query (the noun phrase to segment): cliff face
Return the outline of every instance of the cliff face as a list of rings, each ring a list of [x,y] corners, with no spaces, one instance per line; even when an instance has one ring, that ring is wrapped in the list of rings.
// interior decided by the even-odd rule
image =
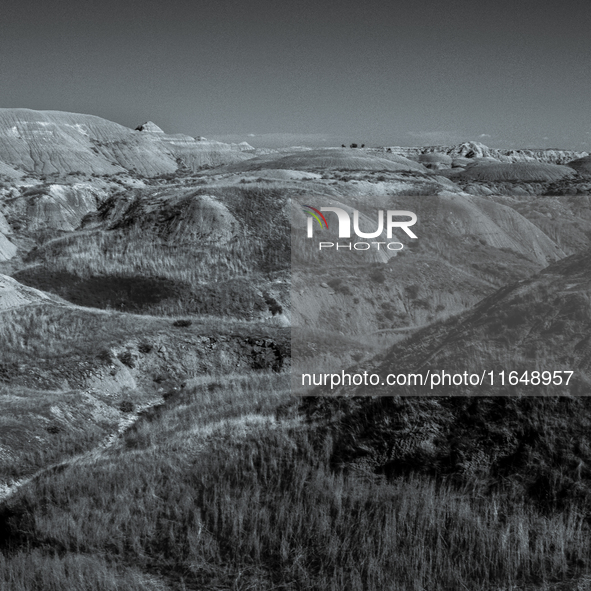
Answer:
[[[26,213],[25,218],[28,222],[27,229],[32,232],[47,229],[65,231],[72,231],[78,228],[84,216],[96,210],[99,203],[105,198],[105,193],[87,183],[82,183],[74,185],[50,185],[41,193],[28,198],[26,202]]]
[[[3,162],[0,162],[0,177],[4,176],[10,179],[16,179],[22,177],[23,173],[18,171],[12,167],[8,165]]]
[[[113,122],[95,116],[53,111],[34,111],[26,109],[0,109],[0,175],[17,176],[24,172],[40,174],[65,174],[78,172],[88,174],[113,174],[125,172],[133,172],[146,176],[174,173],[182,163],[193,170],[238,161],[248,157],[240,147],[218,142],[199,141],[188,136],[167,135],[150,121],[135,131]]]

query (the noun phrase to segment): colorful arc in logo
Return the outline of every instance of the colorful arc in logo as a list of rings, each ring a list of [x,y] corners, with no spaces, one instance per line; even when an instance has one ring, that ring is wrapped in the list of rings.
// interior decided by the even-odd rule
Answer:
[[[318,222],[322,228],[323,225],[321,219],[324,221],[324,225],[328,230],[328,225],[326,220],[323,214],[319,210],[308,205],[303,205],[303,211],[313,216]]]

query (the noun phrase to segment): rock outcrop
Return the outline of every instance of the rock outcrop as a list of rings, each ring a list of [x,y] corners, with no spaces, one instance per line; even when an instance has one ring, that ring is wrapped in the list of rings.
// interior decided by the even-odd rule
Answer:
[[[17,247],[2,233],[0,233],[0,263],[12,259],[16,255],[17,251]]]
[[[17,252],[17,247],[12,243],[8,237],[13,233],[3,213],[0,211],[0,263],[9,260],[15,256]]]
[[[4,311],[21,307],[30,304],[46,301],[50,301],[50,297],[46,294],[36,289],[22,285],[17,281],[12,278],[5,275],[0,275],[0,311]]]
[[[24,173],[23,173],[8,165],[3,162],[0,162],[0,177],[3,176],[11,178],[9,179],[14,179],[22,177]]]
[[[154,133],[164,133],[164,131],[154,123],[151,121],[149,121],[137,127],[136,126],[136,131],[140,131]]]
[[[78,228],[83,218],[88,214],[96,211],[99,204],[106,196],[104,192],[88,183],[81,183],[74,185],[50,185],[43,190],[31,196],[26,198],[26,217],[28,230],[33,232],[47,229],[65,231],[72,231]]]
[[[549,149],[497,149],[491,148],[479,142],[466,142],[452,146],[401,147],[397,146],[383,148],[383,151],[389,152],[411,158],[419,159],[420,156],[428,154],[437,154],[448,155],[454,159],[459,158],[491,158],[497,161],[510,163],[515,162],[535,162],[557,164],[566,164],[575,159],[588,156],[587,152],[567,150]]]
[[[138,230],[145,236],[152,236],[176,245],[189,243],[214,245],[218,246],[226,243],[239,234],[241,226],[225,205],[216,196],[196,194],[194,190],[175,191],[170,192],[154,191],[139,191],[127,197],[117,196],[106,201],[99,211],[98,217],[108,229]]]

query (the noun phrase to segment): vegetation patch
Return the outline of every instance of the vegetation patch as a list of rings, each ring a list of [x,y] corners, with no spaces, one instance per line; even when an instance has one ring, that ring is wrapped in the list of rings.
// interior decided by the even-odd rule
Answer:
[[[96,308],[121,310],[133,312],[141,312],[167,299],[178,298],[189,291],[187,286],[167,279],[156,277],[106,275],[102,276],[82,277],[66,271],[56,271],[43,266],[26,269],[15,274],[14,278],[24,284],[59,296],[77,305]]]

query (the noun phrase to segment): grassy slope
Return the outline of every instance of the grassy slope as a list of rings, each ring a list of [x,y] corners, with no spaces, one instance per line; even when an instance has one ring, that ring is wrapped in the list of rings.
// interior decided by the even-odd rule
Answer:
[[[45,264],[45,279],[53,289],[74,288],[85,298],[102,298],[102,307],[118,308],[97,290],[96,278],[124,279],[153,278],[156,285],[173,290],[140,305],[138,312],[167,315],[212,313],[187,327],[172,327],[171,319],[65,308],[30,308],[9,314],[2,328],[1,371],[7,383],[4,400],[21,421],[32,425],[27,434],[28,471],[91,445],[115,424],[103,426],[86,442],[69,432],[47,433],[48,405],[74,408],[77,390],[58,389],[62,379],[76,383],[84,362],[107,384],[111,365],[143,386],[133,394],[142,396],[150,389],[187,381],[184,390],[169,390],[165,406],[147,416],[116,445],[92,457],[94,462],[75,461],[40,476],[10,499],[1,516],[0,588],[11,589],[320,589],[478,589],[539,588],[564,580],[569,586],[590,568],[590,541],[587,520],[585,409],[581,406],[556,407],[533,402],[531,407],[500,408],[495,401],[477,408],[449,405],[423,408],[396,402],[385,410],[366,400],[343,410],[329,400],[323,409],[308,408],[309,424],[290,402],[286,374],[252,374],[253,366],[265,365],[265,338],[278,329],[247,321],[257,304],[254,296],[233,313],[208,289],[242,277],[256,285],[269,311],[282,300],[269,286],[288,265],[283,223],[275,223],[287,194],[247,184],[243,187],[218,187],[214,192],[250,232],[220,248],[173,244],[145,227],[119,226],[107,215],[111,228],[96,227],[84,234],[55,240],[31,254],[30,262]],[[439,232],[428,191],[425,201],[392,197],[403,210],[418,208],[432,239],[401,263],[414,272],[401,299],[415,309],[424,308],[429,286],[421,281],[431,273],[420,266],[438,256],[493,287],[533,271],[532,263],[510,251],[490,248],[475,236],[453,237]],[[187,291],[205,290],[204,307],[188,306]],[[347,339],[321,333],[317,341],[337,341],[337,347],[351,348]],[[115,409],[125,397],[117,383],[110,406]],[[489,477],[504,477],[507,487],[490,486]],[[336,293],[344,288],[328,276],[324,279]],[[230,377],[238,361],[246,377]],[[138,300],[131,290],[121,290],[130,303]],[[50,398],[37,379],[56,389]],[[352,184],[342,178],[334,191]],[[486,460],[489,448],[498,454]]]
[[[283,328],[227,319],[200,317],[187,326],[174,326],[173,319],[44,304],[3,312],[0,328],[0,483],[25,476],[50,463],[84,450],[104,439],[127,416],[121,405],[125,402],[141,406],[187,381],[203,376],[268,367],[280,367],[289,356],[288,330]]]
[[[180,236],[174,232],[188,223],[184,218],[191,198],[198,199],[200,194],[212,194],[208,191],[177,188],[168,189],[164,199],[159,192],[138,191],[131,198],[121,195],[102,204],[94,230],[54,240],[30,253],[26,261],[33,265],[13,275],[20,281],[57,294],[80,305],[162,315],[203,314],[249,319],[266,314],[270,316],[286,305],[287,289],[272,283],[287,273],[289,262],[288,222],[283,211],[287,197],[280,190],[226,188],[213,191],[242,225],[236,228],[230,240],[210,242],[191,233],[191,224]],[[156,213],[149,216],[144,212],[153,199],[158,206]]]
[[[470,385],[442,386],[435,391],[430,390],[428,384],[421,388],[377,386],[370,391],[352,390],[338,392],[350,395],[480,395],[589,395],[591,379],[589,372],[589,332],[591,325],[589,302],[591,295],[591,251],[585,251],[552,264],[536,275],[503,288],[482,301],[474,308],[444,322],[435,323],[412,334],[409,338],[364,364],[361,369],[376,373],[384,377],[389,373],[436,372],[483,374],[494,370],[496,378],[493,387],[487,381],[480,389]],[[524,381],[508,385],[509,372],[514,371],[521,377],[526,370],[542,372],[569,371],[575,372],[568,384],[552,380],[542,388]],[[501,370],[506,372],[505,385],[498,377]]]
[[[121,589],[130,578],[129,588],[150,589],[149,576],[155,576],[168,589],[358,589],[363,591],[390,589],[497,589],[575,579],[585,571],[591,559],[591,548],[584,513],[573,504],[561,511],[544,512],[527,502],[496,492],[487,497],[421,475],[385,480],[332,471],[330,463],[335,443],[301,421],[287,390],[287,376],[260,375],[256,377],[210,381],[183,393],[127,435],[121,445],[90,465],[75,465],[39,479],[14,497],[2,515],[3,531],[10,533],[3,548],[0,581],[15,581],[14,589],[63,588],[90,589]],[[89,564],[96,573],[93,579],[81,579]]]

